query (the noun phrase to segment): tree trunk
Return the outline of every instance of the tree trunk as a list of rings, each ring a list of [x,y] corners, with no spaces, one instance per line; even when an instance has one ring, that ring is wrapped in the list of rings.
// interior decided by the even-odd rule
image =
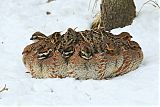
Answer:
[[[102,0],[101,7],[100,5],[101,9],[101,16],[98,16],[96,20],[92,23],[92,27],[93,29],[96,28],[103,27],[107,30],[109,31],[115,28],[117,28],[121,27],[121,28],[131,24],[133,20],[136,16],[136,8],[133,0]]]
[[[102,26],[105,27],[106,30],[110,30],[115,28],[124,27],[131,24],[136,15],[136,8],[133,0],[102,0],[101,9],[101,18]]]

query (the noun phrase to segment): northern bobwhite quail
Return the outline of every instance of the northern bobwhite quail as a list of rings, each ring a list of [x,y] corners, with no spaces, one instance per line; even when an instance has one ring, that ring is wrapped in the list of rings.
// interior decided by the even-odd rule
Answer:
[[[138,68],[143,59],[143,53],[141,48],[137,42],[131,40],[132,36],[128,33],[124,32],[118,35],[114,35],[109,32],[107,32],[103,29],[87,30],[78,32],[73,29],[69,28],[65,34],[61,35],[59,31],[47,36],[41,33],[36,33],[32,35],[32,40],[38,40],[38,42],[33,43],[25,47],[23,53],[22,51],[23,57],[23,61],[26,67],[34,78],[59,78],[72,77],[78,79],[100,79],[98,80],[105,79],[109,79],[117,76],[122,75]],[[37,37],[40,38],[42,39],[36,39]]]

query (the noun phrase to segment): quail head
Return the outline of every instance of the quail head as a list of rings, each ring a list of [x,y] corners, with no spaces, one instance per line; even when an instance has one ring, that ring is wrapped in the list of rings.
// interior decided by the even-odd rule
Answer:
[[[61,32],[54,32],[54,33],[48,36],[48,39],[49,37],[52,41],[52,43],[60,42],[61,40]]]
[[[63,35],[63,45],[75,45],[75,44],[77,41],[77,32],[71,28],[68,28],[67,32]]]
[[[72,56],[74,52],[75,51],[73,46],[68,46],[70,47],[64,47],[61,51],[62,57],[66,59]]]
[[[130,41],[132,37],[128,32],[123,32],[119,34],[120,39]]]
[[[48,37],[42,33],[40,32],[35,32],[30,39],[30,40],[34,40],[32,41],[36,42],[40,40],[48,39]]]
[[[38,52],[38,54],[37,58],[41,60],[44,59],[48,58],[52,56],[51,53],[53,50],[51,49],[45,48],[47,49],[43,49]]]
[[[134,41],[130,41],[129,44],[129,46],[132,47],[130,48],[135,50],[138,49],[136,50],[140,49],[141,49],[141,48],[138,43]]]
[[[87,60],[91,59],[93,56],[93,49],[90,45],[90,44],[86,42],[82,42],[80,45],[80,52],[79,53],[80,57],[81,57]]]

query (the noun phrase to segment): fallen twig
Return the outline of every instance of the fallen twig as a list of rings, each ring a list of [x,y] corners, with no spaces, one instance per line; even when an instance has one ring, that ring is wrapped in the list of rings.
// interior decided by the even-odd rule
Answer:
[[[146,4],[150,4],[155,7],[158,7],[160,10],[160,7],[158,3],[156,3],[158,2],[153,0],[149,0],[145,2],[140,9],[137,14],[137,17],[141,11]]]
[[[47,3],[49,3],[53,1],[56,1],[54,0],[48,0]]]
[[[6,88],[6,83],[4,87],[4,88],[1,89],[0,92],[2,92],[6,90],[7,92],[8,88]]]

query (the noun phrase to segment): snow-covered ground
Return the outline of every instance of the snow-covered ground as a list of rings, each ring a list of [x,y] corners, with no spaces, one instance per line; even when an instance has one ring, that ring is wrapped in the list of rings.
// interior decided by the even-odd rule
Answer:
[[[133,37],[133,40],[135,40],[139,43],[143,50],[144,54],[144,58],[143,62],[140,67],[136,70],[120,77],[115,78],[110,80],[87,80],[85,81],[75,80],[71,78],[61,79],[37,79],[31,78],[31,75],[25,73],[26,69],[22,62],[22,54],[23,49],[26,45],[32,43],[29,39],[34,32],[40,31],[48,35],[56,31],[63,31],[70,27],[74,28],[78,27],[77,30],[89,29],[94,16],[99,9],[99,5],[92,11],[94,1],[92,0],[90,8],[89,7],[89,0],[58,0],[48,3],[45,2],[48,0],[1,0],[0,3],[0,71],[0,89],[6,84],[8,91],[3,91],[0,95],[0,106],[5,105],[13,105],[17,106],[28,105],[42,105],[46,106],[55,105],[158,105],[158,82],[159,78],[158,74],[159,58],[158,48],[159,42],[159,29],[160,9],[148,4],[143,8],[139,15],[135,19],[132,25],[121,29],[117,29],[112,31],[114,33],[119,33],[123,31],[129,31]],[[138,12],[140,7],[148,0],[135,0]],[[46,15],[47,10],[52,13],[50,15]]]

